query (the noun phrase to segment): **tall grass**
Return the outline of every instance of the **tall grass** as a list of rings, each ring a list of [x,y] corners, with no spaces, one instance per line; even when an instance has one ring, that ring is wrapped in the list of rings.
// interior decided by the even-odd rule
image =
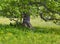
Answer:
[[[38,30],[38,28],[36,28],[37,30],[35,31],[34,30],[29,30],[28,28],[20,26],[20,27],[17,26],[16,28],[15,26],[9,26],[10,25],[2,26],[0,25],[1,27],[0,27],[0,44],[59,44],[60,43],[60,34],[55,32],[53,30],[50,31],[51,30],[47,31],[47,29],[45,30],[44,29],[40,29],[40,31],[37,31]],[[52,33],[51,31],[53,31]],[[54,32],[54,33],[53,33]]]
[[[35,27],[35,30],[32,30],[26,27],[24,27],[22,25],[13,25],[14,26],[6,25],[6,24],[5,25],[2,23],[3,25],[0,24],[0,44],[60,44],[60,26],[59,25],[56,25],[50,22],[45,22],[43,21],[41,22],[41,20],[39,20],[39,18],[36,18],[35,20],[34,19],[31,19],[31,22],[32,24]],[[6,19],[6,21],[10,22]],[[2,21],[3,22],[3,21]]]

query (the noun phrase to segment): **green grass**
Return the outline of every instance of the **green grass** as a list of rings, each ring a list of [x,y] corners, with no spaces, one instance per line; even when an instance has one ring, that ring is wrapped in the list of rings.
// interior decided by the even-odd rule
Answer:
[[[60,26],[58,25],[56,25],[50,22],[45,22],[41,20],[38,18],[34,19],[36,20],[32,19],[31,22],[32,24],[35,28],[35,30],[32,30],[28,28],[24,27],[20,25],[21,26],[16,26],[4,25],[0,25],[0,44],[60,44]],[[6,24],[9,24],[9,22],[6,18],[5,22],[6,20],[8,23]],[[4,21],[0,21],[2,22]],[[4,24],[5,24],[6,23],[4,23]],[[3,24],[3,23],[2,23],[2,24]]]
[[[35,31],[30,30],[27,28],[20,26],[21,27],[8,26],[1,26],[0,31],[0,44],[60,44],[60,36],[59,32],[53,31],[53,29],[51,33],[51,31],[46,29],[44,30],[45,29],[40,29],[40,31],[36,31],[39,30],[36,28],[38,30]],[[4,28],[3,29],[3,27],[4,27]],[[46,30],[48,31],[45,31]]]

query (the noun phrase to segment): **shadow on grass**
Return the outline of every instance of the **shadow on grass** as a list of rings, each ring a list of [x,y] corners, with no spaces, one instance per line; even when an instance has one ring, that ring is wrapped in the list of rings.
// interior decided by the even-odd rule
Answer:
[[[7,31],[5,29],[9,28],[8,29],[10,28],[11,31],[11,28],[15,29],[15,28],[19,30],[26,31],[31,31],[35,33],[45,33],[43,34],[47,33],[51,33],[52,35],[52,33],[56,34],[60,34],[60,30],[58,29],[48,28],[47,30],[47,28],[35,27],[32,29],[30,29],[20,24],[21,25],[4,25],[0,24],[0,30],[4,30]],[[12,33],[16,33],[14,32],[12,31]]]
[[[60,34],[60,29],[48,28],[47,28],[35,27],[36,31],[35,29],[35,32],[45,33],[49,33],[54,34],[52,33],[56,34]]]

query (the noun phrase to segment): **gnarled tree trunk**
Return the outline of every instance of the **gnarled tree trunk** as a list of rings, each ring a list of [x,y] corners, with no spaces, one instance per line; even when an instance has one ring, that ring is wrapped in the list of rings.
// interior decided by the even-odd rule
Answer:
[[[22,22],[23,25],[28,27],[31,28],[32,28],[32,26],[30,22],[30,15],[29,14],[24,12],[22,15],[23,17],[23,24]]]

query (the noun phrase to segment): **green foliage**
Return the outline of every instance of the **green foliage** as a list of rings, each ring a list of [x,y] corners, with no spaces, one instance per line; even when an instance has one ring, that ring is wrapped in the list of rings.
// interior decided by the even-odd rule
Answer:
[[[38,15],[39,15],[40,12],[43,12],[43,17],[46,19],[44,14],[48,14],[46,15],[48,20],[48,15],[49,17],[54,16],[55,16],[56,12],[58,14],[60,14],[60,2],[59,4],[60,1],[59,0],[55,1],[57,0],[3,0],[1,1],[0,2],[0,15],[8,17],[14,17],[21,18],[22,12],[27,12],[31,14],[29,15],[35,15],[33,16]],[[49,14],[52,13],[52,15]],[[58,17],[58,16],[57,15],[57,17]],[[56,19],[56,18],[55,17],[55,19]]]

